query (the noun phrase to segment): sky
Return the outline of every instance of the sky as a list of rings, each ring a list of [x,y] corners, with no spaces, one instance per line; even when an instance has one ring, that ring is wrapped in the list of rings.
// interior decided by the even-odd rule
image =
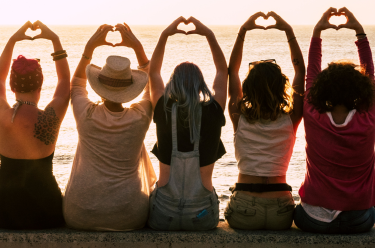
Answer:
[[[295,25],[313,25],[318,21],[324,11],[331,7],[341,8],[345,6],[354,13],[358,20],[364,25],[375,25],[375,0],[251,0],[135,0],[131,1],[127,0],[33,0],[1,0],[1,5],[0,25],[19,25],[25,23],[28,19],[32,22],[39,20],[48,25],[84,25],[113,24],[125,22],[131,25],[167,25],[180,16],[188,17],[193,16],[207,25],[240,25],[246,21],[249,16],[259,11],[267,12],[273,10],[288,22]]]

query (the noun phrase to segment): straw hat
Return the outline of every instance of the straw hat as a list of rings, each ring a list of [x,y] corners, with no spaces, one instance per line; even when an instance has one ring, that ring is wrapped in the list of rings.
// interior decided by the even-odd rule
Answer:
[[[134,99],[142,92],[146,85],[148,80],[148,74],[142,71],[130,69],[130,61],[128,58],[119,56],[109,56],[106,60],[106,64],[101,68],[92,64],[87,65],[86,70],[86,74],[89,82],[92,88],[98,95],[107,100],[118,103],[123,103],[128,102]]]

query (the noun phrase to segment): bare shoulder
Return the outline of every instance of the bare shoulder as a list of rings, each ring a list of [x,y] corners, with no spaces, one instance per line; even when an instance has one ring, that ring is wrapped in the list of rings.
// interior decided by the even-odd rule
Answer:
[[[34,130],[34,137],[38,139],[44,143],[46,145],[50,145],[55,144],[57,139],[59,130],[61,123],[61,121],[56,114],[56,113],[53,107],[49,106],[48,106],[43,110],[38,110],[37,118],[37,122],[35,123]]]

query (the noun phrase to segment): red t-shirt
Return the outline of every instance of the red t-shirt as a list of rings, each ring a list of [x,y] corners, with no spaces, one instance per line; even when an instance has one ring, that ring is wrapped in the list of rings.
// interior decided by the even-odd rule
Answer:
[[[337,127],[333,125],[326,113],[321,114],[310,104],[305,100],[304,105],[303,114],[306,137],[306,159],[307,169],[304,182],[302,183],[299,193],[302,201],[311,205],[337,210],[345,211],[356,210],[363,210],[375,205],[375,184],[374,179],[375,175],[374,166],[375,118],[375,107],[371,108],[368,112],[360,113],[357,111],[350,122],[345,127]],[[306,84],[306,96],[317,75],[321,72],[321,44],[322,40],[319,38],[312,38],[309,53]],[[356,41],[361,65],[364,65],[368,74],[373,78],[374,70],[372,55],[367,38]]]

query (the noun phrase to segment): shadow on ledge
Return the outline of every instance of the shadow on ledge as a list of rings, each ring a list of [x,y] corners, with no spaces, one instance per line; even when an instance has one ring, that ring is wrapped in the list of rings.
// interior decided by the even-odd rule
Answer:
[[[224,247],[261,247],[284,248],[301,247],[305,248],[330,247],[338,247],[343,248],[350,247],[361,248],[359,247],[375,248],[375,227],[369,233],[350,235],[329,235],[306,233],[299,230],[294,226],[289,230],[283,231],[248,231],[232,229],[225,222],[220,222],[217,228],[213,230],[200,232],[189,232],[181,231],[177,232],[161,231],[155,231],[149,228],[128,232],[105,232],[81,231],[65,228],[31,231],[17,231],[0,229],[0,248],[14,248],[19,247],[26,248],[30,247],[37,248],[93,248],[106,247],[110,248],[115,247],[156,247],[160,248],[169,247],[177,248]]]

